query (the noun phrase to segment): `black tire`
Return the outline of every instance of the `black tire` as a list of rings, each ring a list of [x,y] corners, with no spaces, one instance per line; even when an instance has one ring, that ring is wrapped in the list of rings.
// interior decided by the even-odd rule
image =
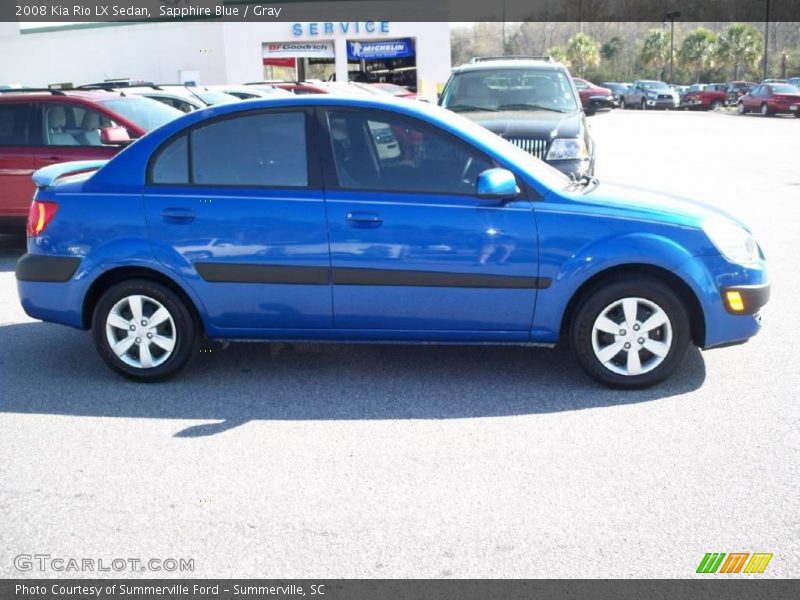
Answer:
[[[761,107],[761,111],[760,113],[763,117],[767,117],[772,116],[772,113],[766,103],[762,103]]]
[[[645,99],[642,99],[641,104],[641,110],[646,110],[647,105]]]
[[[622,111],[623,110],[627,109],[627,105],[625,100],[624,97],[621,97],[619,103],[619,107]]]
[[[144,279],[134,279],[114,285],[101,296],[94,309],[92,321],[93,338],[99,354],[110,368],[126,378],[141,382],[156,382],[165,380],[173,376],[188,364],[198,348],[200,326],[183,299],[169,288],[159,283]],[[141,296],[146,298],[144,310],[153,309],[158,303],[167,311],[170,319],[162,325],[167,331],[160,330],[173,341],[174,345],[168,356],[166,351],[155,359],[164,361],[151,367],[132,366],[114,352],[107,331],[107,321],[112,310],[127,298]],[[124,356],[129,360],[135,360],[135,355],[141,352],[139,341]],[[122,328],[112,330],[118,342],[123,339]],[[143,327],[141,335],[138,331],[127,336],[142,335],[141,340],[146,331]],[[153,345],[149,345],[156,352],[163,350]],[[152,312],[143,315],[146,319],[153,316]],[[143,362],[140,353],[139,360]]]
[[[665,380],[677,369],[684,357],[690,341],[690,322],[686,308],[678,295],[668,286],[656,279],[648,277],[621,277],[603,281],[588,292],[579,303],[571,320],[570,337],[574,354],[589,376],[608,387],[619,389],[644,389],[655,385]],[[652,370],[636,375],[620,374],[605,366],[596,355],[593,343],[594,325],[599,316],[610,306],[626,298],[639,298],[655,305],[666,313],[671,327],[671,343],[662,361],[658,363],[658,357],[643,348],[637,351],[637,356],[644,356],[643,367],[649,362],[657,364]],[[655,329],[652,334],[664,336],[664,329]],[[621,350],[613,360],[617,360],[625,351]],[[647,338],[659,341],[648,333]],[[636,333],[631,335],[639,336],[644,334]],[[608,335],[598,332],[599,336]],[[611,336],[615,341],[618,336]]]
[[[737,103],[737,111],[739,115],[745,115],[747,111],[746,110],[743,101],[742,103],[741,101]]]
[[[717,99],[712,102],[710,106],[710,110],[714,111],[719,109],[723,107],[723,103],[722,101]]]

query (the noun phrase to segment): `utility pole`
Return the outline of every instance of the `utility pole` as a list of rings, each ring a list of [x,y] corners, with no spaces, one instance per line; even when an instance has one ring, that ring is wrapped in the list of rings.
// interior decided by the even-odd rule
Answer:
[[[763,79],[768,79],[768,55],[769,33],[770,9],[770,0],[766,0],[765,15],[765,28],[764,45],[763,68]]]
[[[674,83],[674,27],[676,18],[680,18],[681,14],[679,11],[671,11],[666,13],[665,18],[670,21],[671,25],[670,38],[670,62],[669,79],[668,83]]]

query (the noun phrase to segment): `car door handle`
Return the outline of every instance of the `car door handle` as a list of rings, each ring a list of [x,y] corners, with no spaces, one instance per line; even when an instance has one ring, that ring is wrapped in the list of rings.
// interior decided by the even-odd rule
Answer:
[[[162,212],[162,218],[165,222],[172,223],[189,223],[193,221],[195,217],[194,210],[187,208],[171,207],[169,208],[165,208]]]
[[[54,164],[62,162],[67,162],[68,160],[69,159],[57,156],[48,156],[50,157],[42,158],[42,163],[49,164]]]
[[[382,218],[377,213],[369,212],[356,211],[347,213],[346,218],[349,225],[360,228],[376,228],[381,226],[383,222]]]

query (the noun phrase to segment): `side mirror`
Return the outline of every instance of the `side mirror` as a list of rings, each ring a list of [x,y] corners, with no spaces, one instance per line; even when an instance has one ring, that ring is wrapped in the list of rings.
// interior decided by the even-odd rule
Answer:
[[[102,145],[123,146],[131,143],[131,139],[127,130],[125,127],[108,127],[100,130],[100,140]]]
[[[482,199],[507,200],[518,197],[520,193],[514,174],[505,169],[499,168],[485,170],[478,176],[477,193],[478,197]]]

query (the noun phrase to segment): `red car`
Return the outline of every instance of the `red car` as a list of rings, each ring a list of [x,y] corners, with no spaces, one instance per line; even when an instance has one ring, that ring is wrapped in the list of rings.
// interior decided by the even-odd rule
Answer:
[[[749,112],[758,112],[763,116],[769,116],[775,114],[792,114],[800,118],[800,89],[789,84],[773,83],[775,84],[761,84],[749,93],[742,96],[737,103],[738,113],[743,115]]]
[[[728,100],[728,84],[718,83],[712,83],[698,90],[688,92],[685,96],[683,102],[684,107],[695,108],[706,110],[716,110],[725,106]]]
[[[183,114],[179,111],[153,100],[137,96],[102,91],[8,90],[0,94],[0,232],[23,233],[34,190],[31,176],[35,170],[56,163],[80,160],[109,159],[132,140],[141,137],[150,130]]]
[[[599,110],[610,110],[613,105],[613,93],[610,89],[598,86],[586,80],[579,78],[573,78],[585,113],[590,116]]]

